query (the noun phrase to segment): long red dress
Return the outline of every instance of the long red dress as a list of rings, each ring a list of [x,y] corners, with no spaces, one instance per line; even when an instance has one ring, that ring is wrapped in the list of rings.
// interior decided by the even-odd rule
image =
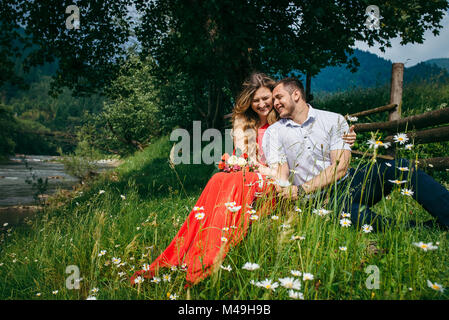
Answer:
[[[186,279],[190,285],[199,282],[220,266],[231,246],[235,246],[246,235],[250,222],[258,218],[273,203],[271,189],[266,178],[259,173],[246,171],[241,171],[228,173],[222,172],[217,173],[210,179],[193,209],[177,234],[162,254],[148,267],[144,270],[136,271],[130,280],[133,285],[136,276],[142,276],[146,278],[152,278],[160,267],[184,266],[187,270]],[[263,197],[265,205],[255,211],[252,205],[257,197]],[[258,143],[260,147],[263,135],[268,125],[259,129],[258,136]]]

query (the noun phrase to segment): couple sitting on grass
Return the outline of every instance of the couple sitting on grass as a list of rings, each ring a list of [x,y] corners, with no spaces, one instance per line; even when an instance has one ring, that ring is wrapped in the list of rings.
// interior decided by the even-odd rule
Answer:
[[[344,223],[376,231],[383,230],[393,225],[393,221],[375,214],[370,208],[391,192],[396,185],[409,188],[404,189],[436,219],[437,223],[445,227],[449,227],[449,192],[431,177],[405,160],[371,162],[364,167],[356,170],[349,168],[351,157],[351,146],[356,138],[353,127],[349,127],[343,116],[335,113],[316,109],[306,103],[303,85],[299,80],[290,77],[276,82],[264,74],[254,73],[244,84],[233,112],[234,147],[242,151],[245,160],[255,166],[230,166],[234,169],[217,173],[210,179],[193,209],[174,239],[153,263],[136,272],[131,279],[131,283],[139,283],[143,277],[154,277],[159,268],[176,266],[186,271],[188,286],[199,282],[220,266],[230,247],[241,241],[246,234],[250,223],[273,209],[275,203],[280,201],[313,202],[340,208],[331,211],[321,208],[317,211],[321,215],[334,211],[339,216],[344,213]],[[263,205],[257,208],[253,207],[257,198],[261,198]],[[408,226],[416,226],[415,221],[409,221]],[[253,139],[249,138],[248,132],[254,132]],[[289,177],[293,184],[288,183]]]

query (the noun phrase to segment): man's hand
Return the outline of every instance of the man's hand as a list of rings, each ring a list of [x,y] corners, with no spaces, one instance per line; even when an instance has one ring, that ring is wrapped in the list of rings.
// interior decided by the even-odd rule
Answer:
[[[357,134],[356,134],[354,130],[355,126],[353,125],[349,128],[349,132],[343,135],[342,137],[344,141],[352,147],[354,144],[355,143]]]
[[[292,200],[297,200],[298,196],[298,187],[294,185],[288,186],[290,187],[285,187],[283,188],[276,185],[276,190],[279,197],[282,198]]]

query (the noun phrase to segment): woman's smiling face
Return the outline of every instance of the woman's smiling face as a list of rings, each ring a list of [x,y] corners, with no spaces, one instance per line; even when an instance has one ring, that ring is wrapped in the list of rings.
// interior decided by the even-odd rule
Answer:
[[[251,103],[251,107],[253,111],[257,113],[259,117],[266,117],[273,107],[273,102],[272,93],[270,89],[265,87],[260,87],[255,93]]]

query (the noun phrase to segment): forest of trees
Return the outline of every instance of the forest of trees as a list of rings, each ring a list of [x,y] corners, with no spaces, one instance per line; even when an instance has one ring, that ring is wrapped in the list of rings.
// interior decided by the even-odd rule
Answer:
[[[0,142],[1,154],[22,153],[54,154],[58,148],[66,153],[74,149],[74,142],[84,142],[106,153],[128,154],[141,149],[155,137],[176,127],[191,128],[191,120],[201,120],[205,127],[224,128],[223,115],[229,112],[243,81],[251,71],[261,71],[277,77],[298,73],[305,75],[307,84],[326,67],[341,66],[354,72],[361,63],[354,54],[354,41],[378,44],[384,51],[398,34],[404,43],[422,43],[424,32],[429,30],[438,35],[441,20],[449,6],[448,1],[379,1],[383,18],[380,30],[370,30],[365,26],[367,1],[295,1],[187,0],[158,0],[147,2],[128,0],[88,1],[29,1],[18,3],[12,0],[3,0],[0,9],[0,121],[5,127]],[[80,7],[80,29],[66,28],[66,7],[72,3]],[[424,65],[424,73],[431,69]]]

